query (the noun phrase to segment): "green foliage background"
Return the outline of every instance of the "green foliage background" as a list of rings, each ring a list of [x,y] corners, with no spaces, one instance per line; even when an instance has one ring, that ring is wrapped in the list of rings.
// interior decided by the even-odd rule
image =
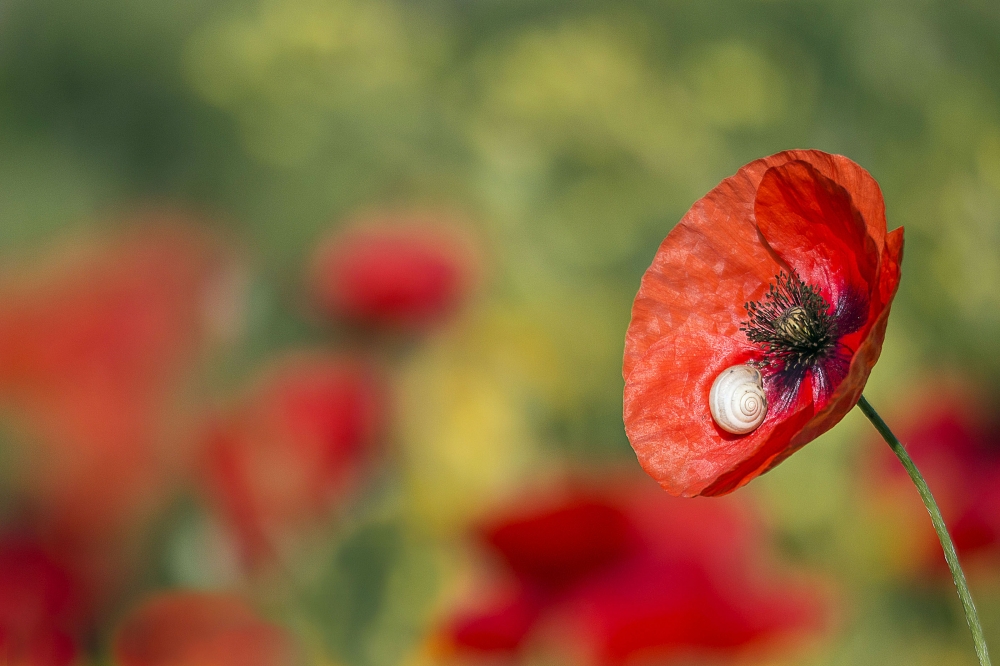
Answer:
[[[213,379],[220,391],[246,378],[267,354],[297,345],[324,343],[330,334],[301,315],[302,266],[320,235],[356,211],[384,207],[446,208],[470,219],[483,242],[486,274],[477,300],[458,324],[416,351],[401,371],[400,457],[300,576],[305,591],[290,604],[262,591],[275,613],[316,639],[317,653],[347,664],[419,663],[421,637],[446,605],[466,521],[517,484],[555,469],[633,464],[621,423],[620,358],[632,297],[658,243],[694,200],[749,160],[788,148],[815,148],[847,155],[869,169],[884,189],[890,226],[906,225],[906,258],[883,359],[873,374],[868,397],[888,411],[904,409],[908,387],[958,372],[992,391],[1000,361],[1000,5],[990,0],[829,1],[477,0],[92,0],[9,0],[0,6],[0,247],[9,255],[29,251],[66,232],[105,225],[110,213],[140,203],[165,201],[207,210],[247,249],[254,271],[246,337],[221,360]],[[948,585],[914,583],[899,563],[900,536],[870,513],[860,481],[867,447],[877,446],[856,414],[746,491],[764,504],[788,558],[832,576],[842,588],[843,619],[833,635],[797,664],[972,664],[971,648]],[[200,549],[198,517],[180,511],[161,536],[167,545],[161,583],[216,585],[208,568],[185,564],[185,548]],[[1000,578],[987,569],[974,577],[993,642],[1000,650]]]

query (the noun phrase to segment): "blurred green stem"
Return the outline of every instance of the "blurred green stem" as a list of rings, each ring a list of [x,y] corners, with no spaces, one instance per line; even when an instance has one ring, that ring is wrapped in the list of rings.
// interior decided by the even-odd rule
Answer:
[[[932,523],[940,541],[946,561],[956,585],[967,621],[972,633],[977,655],[981,666],[991,666],[987,647],[977,612],[954,546],[939,508],[925,480],[905,449],[884,421],[865,398],[861,395],[858,406],[898,457],[912,480],[931,518]]]

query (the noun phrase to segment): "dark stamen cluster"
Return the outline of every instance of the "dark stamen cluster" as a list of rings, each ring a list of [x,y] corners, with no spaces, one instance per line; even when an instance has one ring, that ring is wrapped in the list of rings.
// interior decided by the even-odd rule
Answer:
[[[787,274],[781,271],[762,300],[744,304],[749,319],[739,328],[745,332],[749,340],[760,345],[767,359],[765,363],[774,366],[776,370],[793,372],[811,367],[828,356],[835,349],[837,341],[837,324],[827,302],[815,288],[802,282],[794,272]]]

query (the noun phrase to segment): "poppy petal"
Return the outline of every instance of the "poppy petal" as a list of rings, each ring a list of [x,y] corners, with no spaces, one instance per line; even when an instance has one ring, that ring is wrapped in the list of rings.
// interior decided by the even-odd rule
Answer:
[[[778,260],[762,247],[754,220],[754,205],[757,189],[767,171],[793,161],[806,161],[821,174],[841,185],[851,196],[852,202],[860,214],[877,252],[882,253],[886,234],[884,203],[879,185],[866,170],[847,158],[814,150],[790,150],[748,163],[693,205],[660,246],[649,269],[645,273],[633,306],[631,323],[627,332],[622,376],[627,379],[635,365],[664,332],[689,323],[692,329],[706,326],[720,333],[736,334],[743,312],[730,313],[730,303],[759,300],[768,283],[781,268]]]
[[[747,361],[753,349],[739,336],[713,335],[701,330],[668,335],[654,346],[629,377],[624,394],[624,419],[628,436],[643,468],[670,494],[689,496],[701,494],[729,470],[737,469],[744,478],[741,485],[766,469],[771,459],[787,446],[791,435],[812,417],[811,391],[801,391],[797,402],[779,418],[769,414],[760,427],[748,435],[739,436],[723,432],[712,419],[708,406],[711,384],[725,367]]]
[[[486,657],[497,663],[536,661],[537,655],[577,663],[611,666],[638,663],[667,663],[698,657],[737,660],[747,651],[762,652],[824,625],[825,597],[818,589],[778,574],[770,567],[762,538],[767,534],[745,502],[689,502],[670,498],[645,483],[623,477],[622,482],[588,488],[573,480],[553,493],[522,495],[524,506],[497,518],[498,531],[517,533],[518,551],[544,553],[547,562],[580,562],[607,550],[609,532],[581,530],[581,518],[603,515],[632,535],[632,547],[619,551],[601,567],[587,569],[570,581],[556,568],[545,566],[548,580],[520,581],[517,589],[480,613],[449,622],[446,638],[457,657]],[[511,565],[506,551],[491,548]],[[538,594],[539,586],[551,592]]]
[[[835,304],[852,292],[871,294],[878,268],[879,256],[874,243],[867,234],[865,224],[847,191],[804,161],[793,161],[767,171],[760,183],[754,206],[757,225],[769,245],[799,276],[805,283],[831,290],[826,296]]]
[[[514,652],[522,645],[533,628],[546,603],[539,595],[524,589],[513,598],[479,614],[459,618],[453,624],[449,632],[454,647],[468,651],[488,653],[505,652]]]
[[[880,292],[885,300],[879,315],[872,324],[853,356],[847,377],[839,385],[828,403],[796,436],[787,452],[772,463],[772,467],[792,453],[836,425],[857,402],[870,373],[880,354],[890,311],[890,303],[899,284],[903,245],[903,228],[900,227],[887,235],[882,263],[882,277],[880,281]]]
[[[734,302],[743,303],[760,297],[768,280],[778,272],[779,266],[760,242],[758,232],[752,221],[752,207],[757,180],[742,169],[738,174],[725,180],[691,208],[660,246],[651,266],[644,276],[633,306],[631,323],[626,338],[623,375],[626,379],[651,346],[669,331],[702,330],[724,336],[736,336],[744,313],[731,308]],[[719,219],[731,220],[731,224],[719,225],[714,222]]]
[[[887,225],[886,221],[884,201],[880,187],[870,173],[855,162],[843,156],[815,150],[789,150],[755,161],[743,168],[749,168],[759,164],[764,165],[761,171],[761,177],[766,169],[782,165],[792,161],[803,161],[809,164],[821,174],[843,187],[851,196],[852,202],[862,216],[868,235],[874,243],[877,251],[881,253],[885,243]]]
[[[883,304],[890,304],[893,299],[899,284],[901,274],[900,267],[902,259],[904,240],[903,236],[904,232],[903,227],[899,227],[891,232],[886,236],[885,249],[881,260],[880,299]]]
[[[622,371],[625,378],[624,415],[626,431],[643,467],[671,494],[726,494],[767,470],[839,421],[854,405],[881,350],[889,307],[898,285],[903,230],[886,233],[884,203],[878,185],[866,170],[846,158],[814,151],[787,151],[746,165],[697,202],[662,243],[639,288],[626,340]],[[707,396],[713,379],[729,365],[760,359],[761,352],[741,331],[747,301],[760,301],[777,273],[793,269],[829,299],[837,326],[835,357],[827,358],[797,379],[779,400],[772,400],[775,382],[764,384],[771,410],[758,430],[743,436],[727,435],[717,428],[707,407]]]
[[[484,536],[493,549],[502,555],[511,569],[518,577],[543,589],[557,589],[564,588],[619,559],[633,547],[633,539],[626,516],[619,510],[595,499],[581,498],[573,505],[542,514],[535,509],[534,514],[519,520],[509,520],[488,530]]]
[[[853,356],[848,374],[835,391],[829,402],[792,437],[784,450],[772,458],[766,467],[757,474],[770,470],[806,444],[832,428],[852,409],[859,399],[872,369],[880,354],[890,310],[888,303],[892,300],[899,282],[903,243],[903,230],[901,226],[887,235],[882,263],[883,278],[880,282],[886,303],[879,316],[872,325]],[[735,490],[738,486],[726,489],[725,480],[721,480],[701,494],[708,495],[721,494]],[[749,477],[741,485],[754,477]]]

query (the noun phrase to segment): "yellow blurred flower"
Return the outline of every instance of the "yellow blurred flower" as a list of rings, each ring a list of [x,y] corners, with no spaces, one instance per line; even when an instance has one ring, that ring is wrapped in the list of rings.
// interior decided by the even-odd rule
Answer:
[[[735,41],[715,43],[706,48],[692,64],[688,72],[699,108],[714,124],[722,128],[761,127],[780,123],[788,111],[790,93],[789,84],[782,71],[761,52],[745,43]]]
[[[530,341],[475,335],[464,337],[458,332],[420,351],[405,370],[399,392],[399,431],[406,468],[408,501],[413,512],[430,526],[441,529],[464,525],[492,502],[512,491],[538,466],[539,454],[528,418],[522,389],[525,378],[518,376],[517,364],[532,363],[533,352]]]
[[[568,21],[552,29],[536,29],[484,55],[478,67],[483,86],[482,121],[502,133],[514,131],[551,148],[569,147],[586,157],[622,155],[655,173],[696,189],[722,152],[719,137],[708,127],[686,89],[662,71],[656,69],[640,46],[650,40],[642,23],[623,21],[617,24],[603,20]]]
[[[192,39],[185,52],[186,77],[205,100],[232,113],[240,123],[248,150],[262,161],[279,165],[297,164],[310,156],[331,136],[361,132],[371,137],[403,131],[407,113],[415,112],[413,100],[421,96],[419,85],[426,82],[422,68],[439,57],[439,40],[434,39],[434,30],[419,31],[396,5],[378,0],[265,0],[251,16],[235,16],[205,28]]]

